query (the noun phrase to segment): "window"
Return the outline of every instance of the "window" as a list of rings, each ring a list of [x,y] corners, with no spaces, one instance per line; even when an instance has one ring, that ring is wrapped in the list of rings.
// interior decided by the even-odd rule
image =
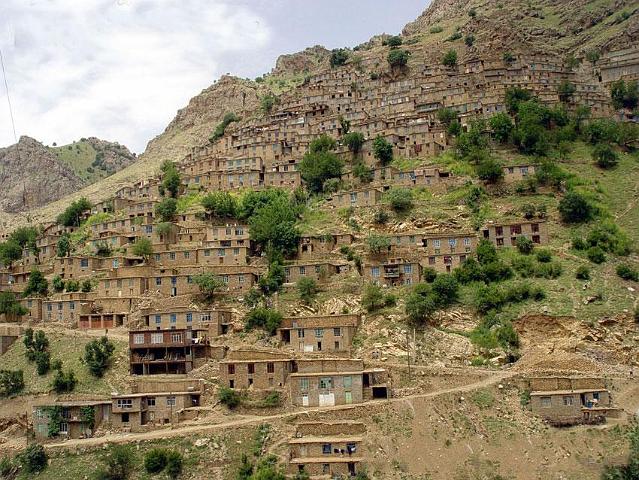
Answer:
[[[500,226],[495,228],[495,234],[498,236],[503,236],[503,227]]]
[[[162,321],[161,319],[161,315],[160,314],[156,314],[155,317],[155,321],[156,325],[160,325]]]
[[[228,374],[231,375],[235,374],[235,365],[233,364],[228,364]]]
[[[332,377],[321,377],[319,380],[319,388],[322,389],[328,389],[332,388],[333,384],[333,380]]]
[[[220,257],[224,257],[225,255],[225,249],[221,248],[219,250],[218,248],[217,256]]]
[[[238,248],[233,248],[233,255],[235,256],[239,256],[240,252],[240,249]]]
[[[86,258],[84,258],[80,260],[80,267],[83,268],[87,268],[89,264],[89,260]]]
[[[352,376],[344,376],[343,379],[343,385],[345,389],[351,389],[352,387]]]
[[[450,238],[448,241],[450,247],[452,248],[456,247],[457,243],[457,239],[453,238]]]
[[[248,375],[249,374],[254,374],[255,372],[255,364],[251,363],[250,362],[247,366]]]
[[[193,280],[192,276],[188,275],[190,276],[187,276],[187,282],[188,284],[192,284],[193,282]]]
[[[152,407],[154,407],[156,404],[156,398],[154,397],[148,397],[147,400],[147,406]]]
[[[300,266],[299,269],[300,276],[301,275],[305,275],[306,273],[306,268],[304,266]]]
[[[168,407],[172,407],[176,406],[176,397],[174,396],[167,396],[166,399],[166,404]]]
[[[275,368],[274,367],[274,363],[272,362],[268,362],[267,365],[267,373],[274,373]]]
[[[221,281],[225,284],[228,284],[229,282],[229,277],[228,275],[224,275],[221,277]]]
[[[551,407],[551,397],[541,397],[540,402],[541,400],[541,406],[544,407]]]
[[[297,334],[298,338],[304,338],[305,336],[305,330],[303,329],[297,329]]]
[[[563,398],[563,402],[564,406],[572,406],[573,404],[573,400],[574,400],[572,396],[564,396]]]
[[[182,341],[182,333],[172,333],[171,336],[171,341],[174,343],[181,343]]]
[[[171,283],[172,285],[176,285],[177,283],[177,277],[173,276],[171,278]]]
[[[144,334],[134,334],[134,344],[138,344],[137,345],[145,343],[144,342]]]
[[[510,231],[511,235],[520,235],[521,233],[521,226],[519,225],[514,225],[510,227]]]
[[[60,433],[64,434],[68,434],[68,430],[69,424],[66,422],[62,422],[59,424],[60,432]]]
[[[204,256],[209,257],[210,255],[210,249],[205,249],[204,252]]]
[[[410,264],[406,264],[404,265],[403,266],[403,270],[404,274],[412,274],[412,265]]]
[[[156,262],[160,262],[161,260],[161,254],[157,253],[154,255],[155,259]]]
[[[333,335],[337,337],[341,336],[341,328],[339,327],[334,327],[333,330]]]
[[[245,278],[243,274],[239,274],[238,277],[238,283],[243,283],[245,282]]]
[[[323,337],[324,330],[321,328],[316,328],[315,331],[315,337]]]
[[[322,445],[322,452],[324,455],[331,454],[332,452],[332,446],[330,443],[326,443]]]
[[[307,391],[309,388],[309,379],[307,378],[300,378],[300,390],[303,391]]]
[[[75,310],[75,301],[74,303],[73,301],[69,303],[69,309],[71,310]]]
[[[535,223],[533,223],[532,225],[531,223],[531,228],[532,232],[536,233],[539,232],[539,225]]]
[[[133,407],[133,403],[132,399],[117,399],[117,407],[121,409],[130,409]]]
[[[48,303],[50,304],[47,304],[47,311],[51,312],[52,310],[52,304]]]
[[[152,333],[151,336],[151,343],[154,344],[159,344],[163,343],[163,333]]]
[[[378,267],[372,267],[371,269],[372,277],[376,278],[380,277],[380,268]]]
[[[191,323],[192,321],[192,313],[187,313],[186,316],[186,321],[187,323]]]
[[[177,320],[177,315],[175,314],[170,314],[170,323],[172,324],[176,324]]]
[[[122,413],[121,418],[122,423],[129,423],[129,414],[127,411],[126,413]]]
[[[190,257],[190,252],[186,251],[182,253],[184,254],[183,255],[184,259],[189,259]]]
[[[440,248],[441,244],[441,240],[439,239],[434,239],[433,242],[433,247],[436,249]]]
[[[464,238],[464,241],[463,239],[464,246],[469,247],[471,246],[471,239],[469,238]]]
[[[430,256],[428,260],[430,266],[431,265],[435,265],[436,261],[436,257],[432,256]]]
[[[162,278],[161,277],[157,277],[156,276],[155,281],[156,286],[161,286],[162,282]]]

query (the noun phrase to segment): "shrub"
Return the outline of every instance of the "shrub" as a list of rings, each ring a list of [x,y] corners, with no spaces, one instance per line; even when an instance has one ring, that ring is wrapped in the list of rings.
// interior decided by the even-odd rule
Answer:
[[[501,164],[495,160],[491,158],[487,158],[479,163],[476,169],[478,177],[482,180],[488,183],[495,183],[503,179],[504,173]]]
[[[371,233],[367,238],[367,244],[369,249],[372,254],[379,254],[390,249],[391,243],[390,238],[386,236],[379,235]]]
[[[56,246],[56,253],[58,257],[65,257],[69,255],[71,251],[71,244],[69,235],[65,234],[58,239]]]
[[[459,285],[454,276],[449,274],[441,274],[436,276],[431,285],[433,293],[437,295],[438,301],[441,305],[446,306],[454,303],[457,299]]]
[[[305,181],[310,191],[316,193],[322,192],[326,181],[333,178],[339,179],[342,175],[343,163],[339,157],[330,151],[322,151],[315,153],[309,153],[305,154],[300,164],[299,168],[302,179]]]
[[[373,155],[382,165],[386,165],[390,163],[393,159],[393,155],[392,144],[379,134],[373,142]]]
[[[428,267],[424,267],[422,271],[422,277],[426,283],[433,283],[434,281],[437,277],[437,272],[434,268]]]
[[[448,42],[453,42],[462,38],[462,32],[458,29],[443,41]]]
[[[453,274],[459,283],[463,284],[467,284],[472,282],[484,280],[484,274],[481,265],[473,258],[467,258],[460,266],[453,271]]]
[[[363,162],[357,162],[353,167],[352,171],[353,175],[357,178],[363,183],[369,183],[373,180],[374,176],[374,171]],[[326,191],[326,181],[323,189]],[[333,179],[331,180],[337,180],[339,183],[339,179]]]
[[[570,100],[576,91],[576,86],[572,83],[568,81],[564,80],[560,84],[558,88],[558,96],[562,102],[566,102]]]
[[[0,314],[6,314],[10,316],[22,316],[28,314],[28,309],[20,304],[13,293],[8,291],[0,292]]]
[[[631,81],[627,82],[621,79],[612,83],[610,88],[613,105],[616,109],[621,109],[623,108],[631,110],[637,108],[639,101],[639,89],[636,81]]]
[[[538,249],[536,253],[536,257],[539,262],[543,263],[547,263],[551,261],[552,257],[552,253],[547,249]]]
[[[225,285],[223,281],[217,276],[210,272],[205,272],[200,274],[193,276],[193,282],[198,286],[201,295],[204,299],[211,302],[214,298],[216,291],[220,289]]]
[[[590,278],[590,270],[587,266],[583,265],[582,265],[577,268],[575,276],[577,279],[584,280],[589,280]]]
[[[279,327],[283,318],[281,313],[272,309],[259,307],[250,311],[245,318],[245,330],[251,330],[255,328],[261,328],[268,332],[270,335],[274,335]]]
[[[429,31],[431,34],[435,34],[443,32],[443,27],[439,26],[440,25],[435,25],[430,28]]]
[[[62,369],[58,369],[52,383],[52,389],[57,393],[69,393],[73,391],[77,383],[77,380],[74,373],[72,369],[70,369],[64,373]]]
[[[331,67],[335,67],[340,66],[345,64],[349,57],[349,52],[345,49],[333,49],[331,53],[330,62]]]
[[[101,467],[97,472],[96,476],[98,480],[127,480],[134,469],[135,455],[131,447],[127,445],[112,445],[104,459],[104,467]]]
[[[62,279],[60,275],[55,275],[52,280],[51,285],[54,291],[58,293],[64,291],[65,286],[65,282]]]
[[[154,448],[147,452],[144,458],[144,467],[147,473],[154,474],[160,473],[166,467],[167,459],[167,454],[165,450],[158,448]]]
[[[392,49],[387,56],[387,60],[389,64],[392,68],[402,68],[407,65],[410,54],[409,50]]]
[[[92,204],[85,198],[84,197],[72,202],[57,218],[57,223],[64,226],[71,227],[80,227],[82,219],[85,213],[91,210]]]
[[[465,36],[464,41],[466,46],[471,47],[475,42],[475,36],[472,34],[470,34]]]
[[[218,391],[218,398],[221,403],[225,405],[232,410],[239,406],[241,402],[241,398],[239,394],[234,390],[230,388],[224,387],[220,387]]]
[[[155,206],[155,214],[161,222],[172,222],[177,212],[177,200],[174,198],[165,198]]]
[[[235,113],[230,112],[225,114],[222,121],[216,127],[213,134],[209,137],[209,141],[212,143],[223,137],[227,126],[232,123],[241,120]]]
[[[458,56],[456,51],[451,49],[442,57],[442,64],[447,67],[452,68],[456,66],[458,60]]]
[[[12,473],[13,472],[15,467],[13,463],[10,458],[6,457],[2,457],[0,460],[0,477],[3,478],[9,478]]]
[[[631,266],[627,264],[621,264],[616,267],[616,272],[619,277],[625,280],[639,281],[639,271]]]
[[[477,249],[477,257],[480,264],[485,265],[493,262],[498,261],[498,257],[496,249],[494,245],[489,240],[485,239],[481,239],[478,244]]]
[[[548,263],[542,263],[537,266],[534,271],[535,277],[539,278],[554,279],[559,277],[563,273],[563,269],[562,265],[558,262],[552,262]]]
[[[260,108],[261,112],[265,115],[269,114],[273,109],[274,107],[279,101],[278,97],[271,93],[269,93],[261,97],[260,102]]]
[[[597,246],[592,246],[587,251],[587,255],[588,259],[594,263],[599,264],[606,262],[606,257],[605,253],[601,247]]]
[[[132,251],[133,255],[140,256],[146,258],[150,257],[153,253],[153,246],[151,242],[148,238],[144,237],[139,237],[134,243],[132,247]]]
[[[96,244],[96,250],[95,254],[100,257],[108,257],[112,255],[112,249],[106,242],[102,241]]]
[[[503,262],[499,260],[487,263],[482,266],[482,271],[484,278],[486,282],[495,282],[508,279],[512,277],[513,273],[511,268]]]
[[[170,198],[177,198],[181,185],[181,176],[174,163],[170,161],[166,161],[161,165],[161,170],[163,173],[162,183],[160,185],[160,194],[163,195],[168,191]]]
[[[592,158],[600,168],[607,169],[613,168],[617,165],[619,160],[617,152],[613,149],[611,145],[602,143],[595,146],[595,147],[592,153]]]
[[[402,38],[399,36],[390,36],[386,41],[386,45],[387,45],[392,48],[395,48],[401,46],[403,42]]]
[[[534,244],[530,238],[523,236],[519,236],[516,241],[516,246],[519,252],[526,255],[531,254],[534,248]]]
[[[510,52],[504,52],[502,59],[503,59],[504,63],[509,64],[513,63],[516,59],[516,57]]]
[[[23,296],[26,297],[33,295],[38,296],[46,296],[48,293],[48,282],[44,276],[41,271],[36,268],[32,269],[26,286],[23,293]]]
[[[382,308],[386,305],[384,295],[382,289],[379,285],[375,284],[367,284],[364,289],[361,303],[363,308],[369,313],[373,312]]]
[[[497,141],[501,143],[506,143],[509,139],[514,127],[512,120],[507,114],[503,112],[499,112],[491,117],[489,122],[492,132],[493,138]]]
[[[453,121],[457,120],[458,114],[456,110],[449,108],[442,108],[438,110],[437,115],[438,120],[444,125],[449,126]]]
[[[262,292],[266,295],[270,295],[280,290],[281,287],[285,281],[286,277],[285,271],[279,261],[274,261],[270,263],[266,276],[265,274],[259,280],[258,284]]]
[[[99,339],[93,340],[85,345],[85,352],[82,360],[89,370],[92,375],[96,377],[101,378],[108,367],[112,356],[115,350],[114,344],[105,336]]]
[[[9,266],[15,261],[19,260],[22,256],[23,250],[21,246],[16,242],[12,240],[5,241],[7,242],[0,243],[0,262],[4,265]]]
[[[300,298],[303,302],[308,304],[311,303],[318,293],[318,289],[316,281],[313,279],[308,277],[304,277],[297,281],[297,288]]]
[[[382,225],[387,223],[389,219],[389,215],[386,211],[382,210],[379,210],[374,214],[373,221],[375,224]]]
[[[183,467],[183,457],[181,453],[177,451],[171,450],[167,452],[166,459],[166,472],[170,479],[175,480],[181,475]]]
[[[417,284],[407,298],[405,310],[408,317],[412,322],[422,324],[438,309],[438,302],[436,297],[432,291],[430,285],[426,284]]]
[[[594,217],[595,213],[595,207],[589,202],[587,198],[578,192],[570,191],[559,201],[559,211],[562,221],[569,223],[579,223],[588,221]]]
[[[23,370],[8,370],[0,369],[0,397],[14,395],[20,392],[25,388]]]
[[[391,208],[396,212],[405,212],[409,210],[413,207],[412,191],[408,189],[404,188],[392,188],[386,195],[386,197],[389,202]]]
[[[43,471],[48,466],[48,457],[42,445],[34,443],[27,446],[18,456],[20,462],[24,471],[30,474],[34,474]]]
[[[204,208],[209,216],[219,218],[233,218],[237,216],[238,207],[236,198],[228,192],[216,191],[206,195],[201,201],[201,204]]]
[[[354,155],[360,152],[361,148],[364,143],[365,139],[364,135],[360,132],[352,132],[345,134],[342,138],[343,143],[344,143]]]
[[[91,280],[87,279],[86,279],[82,281],[81,286],[81,291],[85,293],[87,293],[91,292],[92,288],[92,285]]]

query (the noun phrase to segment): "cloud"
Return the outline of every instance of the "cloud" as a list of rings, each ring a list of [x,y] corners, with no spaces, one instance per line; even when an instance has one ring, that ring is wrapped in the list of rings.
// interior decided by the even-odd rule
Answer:
[[[266,47],[273,38],[268,22],[246,6],[215,0],[3,0],[0,4],[0,47],[3,52],[18,135],[30,135],[46,143],[68,143],[81,137],[95,135],[105,139],[118,141],[138,152],[143,151],[146,142],[162,131],[179,109],[197,92],[208,86],[223,73],[221,62],[230,56],[245,56]],[[0,145],[12,144],[13,140],[4,88],[0,86]]]

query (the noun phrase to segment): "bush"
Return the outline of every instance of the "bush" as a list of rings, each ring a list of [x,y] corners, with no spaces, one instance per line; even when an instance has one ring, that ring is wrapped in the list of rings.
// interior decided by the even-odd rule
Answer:
[[[552,257],[552,253],[547,249],[538,249],[536,253],[536,257],[539,262],[543,263],[547,263],[551,261]]]
[[[13,463],[10,458],[6,457],[2,457],[0,460],[0,478],[9,478],[9,477],[12,473],[13,472],[15,467]]]
[[[53,390],[57,393],[70,393],[74,390],[77,383],[77,380],[74,373],[72,369],[70,369],[64,373],[62,369],[58,369],[52,383]]]
[[[18,456],[19,461],[21,464],[23,469],[26,473],[33,474],[43,471],[48,466],[48,457],[42,445],[34,443],[27,446]]]
[[[600,168],[607,169],[613,168],[617,165],[619,160],[617,152],[613,149],[611,145],[607,144],[597,144],[592,153],[592,158]]]
[[[456,51],[451,49],[442,57],[442,64],[447,67],[452,68],[456,66],[458,60],[458,56]]]
[[[438,110],[437,115],[438,120],[444,125],[449,126],[453,121],[457,120],[458,114],[456,110],[449,108],[442,108]]]
[[[514,127],[512,120],[505,112],[501,112],[492,116],[489,122],[492,131],[492,135],[495,140],[501,143],[506,143],[509,139]]]
[[[0,397],[15,395],[23,390],[25,385],[23,371],[21,370],[8,370],[0,369]]]
[[[595,207],[583,195],[573,191],[569,191],[559,202],[559,211],[562,221],[568,223],[579,223],[591,220],[595,214]]]
[[[228,192],[216,191],[206,195],[201,201],[201,204],[204,208],[209,216],[219,218],[235,218],[237,215],[238,207],[236,198]]]
[[[606,257],[605,253],[601,247],[597,246],[592,246],[587,251],[587,255],[588,259],[594,263],[599,264],[606,262]]]
[[[65,257],[69,255],[71,251],[71,244],[69,235],[65,234],[58,239],[56,246],[56,253],[58,257]]]
[[[428,267],[424,267],[422,271],[422,277],[426,283],[433,283],[437,277],[438,273],[437,272],[434,268]]]
[[[209,137],[209,141],[212,143],[223,137],[227,126],[232,123],[241,120],[235,113],[230,112],[225,114],[222,121],[216,127],[213,134]]]
[[[153,253],[153,246],[151,242],[148,238],[144,237],[139,237],[134,243],[132,247],[132,251],[133,255],[134,255],[146,258],[150,257]]]
[[[23,297],[33,296],[46,296],[48,293],[48,282],[42,273],[37,269],[35,268],[31,270],[27,284],[23,293]]]
[[[399,36],[390,36],[385,42],[388,47],[395,48],[401,46],[403,42],[402,38]]]
[[[250,311],[245,318],[245,329],[249,331],[255,328],[261,328],[268,332],[271,336],[275,334],[281,323],[283,317],[281,313],[272,309],[259,307]]]
[[[241,398],[239,394],[234,390],[230,388],[224,387],[220,387],[218,391],[218,398],[221,403],[225,405],[232,410],[239,406],[241,402]]]
[[[78,200],[71,203],[67,209],[57,217],[57,223],[67,227],[80,227],[82,219],[85,213],[91,210],[92,204],[85,198],[83,197]]]
[[[386,195],[386,197],[389,202],[391,208],[396,212],[405,212],[409,210],[413,207],[412,191],[408,189],[404,188],[392,188]]]
[[[465,36],[464,41],[466,46],[471,47],[475,42],[475,36],[471,34]]]
[[[105,336],[99,339],[93,340],[85,345],[85,352],[82,360],[89,370],[92,375],[96,377],[101,378],[108,367],[112,356],[115,350],[114,344]]]
[[[23,251],[22,247],[16,242],[12,240],[5,241],[7,242],[0,243],[0,262],[4,265],[9,266],[15,261],[21,259]]]
[[[260,102],[260,111],[265,115],[270,114],[273,109],[275,105],[279,103],[278,97],[271,93],[269,93],[261,97]]]
[[[127,480],[134,469],[135,455],[131,447],[127,445],[112,445],[104,459],[104,466],[98,470],[96,476],[98,480]]]
[[[164,196],[167,191],[171,198],[177,198],[181,185],[181,176],[174,163],[170,161],[166,161],[161,165],[161,170],[163,174],[163,178],[159,188],[160,194]]]
[[[575,276],[577,279],[584,280],[589,280],[590,278],[590,270],[587,266],[583,265],[582,265],[577,268]]]
[[[373,254],[379,254],[386,251],[389,251],[391,244],[390,238],[386,236],[378,235],[371,232],[367,238],[367,244],[369,251]]]
[[[627,264],[621,264],[616,267],[616,272],[619,277],[625,280],[639,281],[639,271],[631,266]]]
[[[165,450],[158,448],[154,448],[147,452],[144,458],[144,467],[147,473],[154,474],[160,473],[166,467],[167,459],[167,454]]]
[[[0,293],[0,314],[7,314],[10,316],[22,316],[28,314],[28,309],[20,304],[12,292],[5,291]]]
[[[286,279],[286,274],[284,268],[277,260],[270,263],[267,273],[260,278],[258,285],[264,295],[270,295],[280,290]]]
[[[572,83],[568,81],[562,81],[558,88],[558,94],[560,101],[564,102],[568,102],[572,97],[576,91],[576,86]]]
[[[55,275],[52,280],[51,285],[54,291],[54,292],[58,293],[64,291],[65,286],[65,282],[62,279],[60,275]]]
[[[476,169],[478,177],[482,180],[488,183],[495,183],[503,179],[504,173],[501,164],[492,158],[488,158],[480,162]]]
[[[559,277],[563,273],[563,269],[562,265],[558,262],[553,262],[549,263],[542,263],[537,266],[534,271],[535,277],[539,278],[554,279]]]
[[[349,52],[345,49],[333,49],[331,53],[330,62],[331,67],[335,67],[340,66],[345,64],[349,57]]]
[[[363,308],[370,313],[380,309],[386,306],[383,290],[379,285],[375,284],[367,284],[364,289],[361,303]]]
[[[375,224],[382,225],[387,223],[389,219],[389,215],[386,211],[382,210],[379,210],[374,214],[373,221]]]
[[[431,34],[435,34],[443,32],[443,27],[439,26],[440,25],[435,25],[429,29],[429,31]]]
[[[382,165],[386,165],[390,163],[393,159],[393,155],[392,144],[379,134],[373,142],[373,155]]]
[[[165,198],[155,206],[155,214],[159,221],[164,222],[172,222],[177,212],[177,200],[174,198]]]
[[[193,282],[199,287],[200,293],[203,299],[207,301],[213,301],[216,291],[220,289],[225,285],[223,281],[217,276],[210,272],[205,272],[200,274],[193,276]]]
[[[363,162],[357,162],[353,167],[352,171],[353,175],[357,178],[363,183],[369,183],[373,180],[374,176],[374,171]],[[323,189],[326,191],[326,181]],[[339,183],[339,179],[333,179],[331,180],[337,180]]]
[[[477,281],[484,281],[484,274],[481,265],[473,258],[467,258],[460,266],[453,271],[453,274],[459,283],[466,284]]]
[[[392,49],[387,56],[387,60],[389,64],[392,68],[402,68],[407,65],[410,54],[409,50]]]
[[[494,245],[489,240],[485,239],[481,239],[478,244],[477,249],[477,257],[480,264],[484,265],[498,261],[498,257],[496,249]]]
[[[523,236],[519,236],[516,241],[516,246],[519,252],[526,255],[531,254],[534,248],[534,244],[530,238]]]
[[[424,323],[435,311],[448,307],[457,300],[458,292],[458,283],[454,276],[447,274],[437,275],[432,284],[421,283],[416,285],[406,299],[406,305],[405,310],[408,317],[412,322],[420,324]]]
[[[166,459],[166,472],[170,479],[175,480],[181,475],[183,467],[183,457],[181,453],[177,451],[171,450],[167,452]]]
[[[321,151],[315,153],[311,152],[304,155],[299,167],[300,173],[302,178],[306,183],[310,191],[316,193],[322,192],[326,181],[333,178],[339,179],[342,175],[343,163],[339,157],[330,151]]]
[[[297,288],[300,298],[303,302],[308,304],[311,303],[318,293],[318,289],[316,281],[313,279],[308,277],[304,277],[297,281]]]

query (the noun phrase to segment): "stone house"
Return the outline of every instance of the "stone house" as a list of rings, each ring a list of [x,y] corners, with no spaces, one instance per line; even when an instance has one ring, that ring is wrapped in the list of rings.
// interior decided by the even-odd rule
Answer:
[[[419,282],[421,278],[421,266],[419,262],[415,260],[404,258],[390,258],[385,260],[367,260],[362,267],[363,276],[366,282],[375,283],[381,285],[389,286],[412,285]]]
[[[285,283],[295,283],[302,278],[310,278],[319,283],[323,283],[329,278],[335,275],[347,272],[350,266],[346,263],[321,262],[311,262],[298,261],[291,262],[284,266],[285,276]]]
[[[201,402],[201,396],[203,392],[203,385],[201,380],[189,379],[178,379],[174,380],[163,380],[152,382],[137,382],[133,392],[124,394],[113,394],[111,398],[112,425],[132,432],[148,430],[157,426],[177,423],[186,416],[188,409],[199,406]]]
[[[56,432],[56,436],[73,439],[86,438],[91,437],[96,430],[103,424],[109,422],[111,418],[111,402],[107,398],[102,400],[48,401],[38,401],[33,405],[32,412],[33,431],[36,439],[41,441],[51,438],[50,432]]]
[[[249,388],[261,390],[284,388],[289,375],[293,370],[293,361],[290,356],[280,352],[272,351],[245,349],[229,351],[226,358],[219,362],[219,370],[220,385],[230,388],[239,389],[245,389]]]
[[[327,203],[337,208],[364,207],[369,207],[377,205],[381,203],[383,194],[380,189],[371,187],[345,192],[337,192],[327,199]]]
[[[572,425],[582,423],[596,423],[605,420],[607,416],[617,416],[619,410],[613,406],[610,392],[606,387],[605,382],[602,378],[544,377],[530,379],[530,385],[531,389],[530,400],[531,409],[533,413],[543,418],[553,425]]]
[[[78,317],[77,325],[79,329],[84,330],[94,329],[105,330],[123,326],[128,324],[128,314],[124,313],[104,313],[81,313]]]
[[[141,310],[142,321],[145,326],[150,329],[162,330],[173,329],[207,329],[211,337],[222,335],[227,333],[232,322],[232,310],[218,309],[214,308],[202,310],[194,309],[187,306],[177,306],[171,308],[158,310],[150,308]]]
[[[208,330],[171,329],[167,330],[129,330],[130,369],[130,373],[134,375],[175,374],[184,374],[202,365],[212,356],[212,352]]]
[[[33,322],[40,322],[43,318],[43,298],[37,297],[29,297],[20,299],[21,305],[26,308],[29,312],[21,319]]]
[[[451,273],[454,269],[458,267],[468,258],[467,254],[452,253],[454,254],[449,254],[429,255],[421,260],[421,266],[424,268],[433,268],[439,273]]]
[[[535,165],[527,164],[518,165],[508,166],[502,167],[504,175],[503,180],[506,183],[512,183],[521,181],[534,176],[536,171]]]
[[[291,402],[295,405],[306,406],[326,406],[361,403],[366,400],[388,398],[389,394],[388,378],[385,369],[365,369],[362,360],[345,358],[318,358],[316,359],[300,359],[295,362],[296,370],[289,375],[289,389]]]
[[[22,336],[24,332],[24,327],[17,325],[0,325],[0,355],[4,354],[16,340]],[[0,320],[4,320],[2,317],[6,314],[2,314],[2,316],[0,316]]]
[[[363,445],[366,432],[365,423],[349,421],[333,421],[331,422],[306,422],[298,423],[294,436],[288,440],[289,452],[287,474],[294,475],[305,472],[311,478],[337,478],[354,477],[359,473],[364,460]]]
[[[283,319],[278,331],[278,337],[284,346],[289,346],[300,352],[347,352],[351,350],[352,341],[360,322],[360,315],[352,314],[317,316],[305,317],[287,317]]]
[[[545,220],[523,220],[520,221],[493,223],[486,225],[482,230],[482,237],[489,240],[497,247],[508,246],[516,246],[517,237],[524,236],[532,240],[533,244],[544,245],[548,244],[548,232],[547,225]]]
[[[42,301],[43,320],[46,322],[63,322],[75,325],[81,315],[91,313],[93,302],[93,295],[82,292],[70,292],[55,294],[51,297]]]

